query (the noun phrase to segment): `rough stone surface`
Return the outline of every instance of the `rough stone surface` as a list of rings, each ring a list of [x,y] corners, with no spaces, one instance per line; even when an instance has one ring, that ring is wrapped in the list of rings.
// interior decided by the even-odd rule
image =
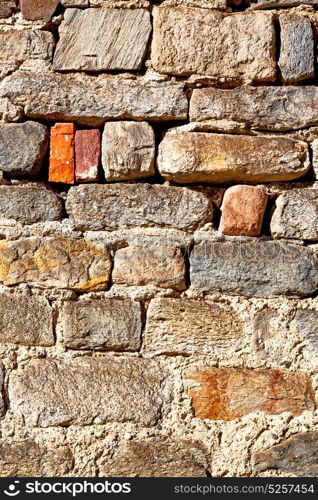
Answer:
[[[258,236],[261,232],[263,219],[267,203],[267,196],[264,189],[258,187],[239,185],[227,189],[224,195],[221,208],[222,214],[219,229],[223,234],[235,236]]]
[[[294,317],[290,324],[290,328],[295,329],[302,339],[304,343],[303,349],[310,353],[310,355],[317,353],[318,349],[318,310],[302,309],[298,309],[295,313]]]
[[[195,246],[190,256],[190,270],[192,287],[203,292],[219,292],[249,296],[261,297],[282,295],[293,296],[309,296],[318,290],[318,259],[314,252],[309,249],[300,246],[287,244],[282,242],[262,241],[253,242],[206,242]]]
[[[3,391],[4,387],[4,380],[5,376],[3,363],[1,361],[0,364],[0,417],[2,417],[5,415],[6,411],[6,405],[5,403]]]
[[[198,385],[189,389],[196,418],[206,418],[214,420],[223,420],[227,421],[242,417],[249,413],[263,411],[272,415],[280,414],[284,412],[289,412],[295,415],[300,415],[303,411],[315,409],[315,403],[314,394],[309,377],[306,373],[274,370],[253,370],[230,368],[199,368],[194,372],[186,376]]]
[[[102,159],[106,180],[111,181],[116,181],[135,179],[151,176],[155,173],[154,165],[155,155],[155,138],[153,128],[146,122],[142,122],[138,123],[129,121],[122,121],[118,122],[109,122],[105,124],[103,135],[102,155]]]
[[[314,77],[314,46],[313,31],[310,20],[300,16],[285,14],[281,14],[279,18],[281,43],[280,55],[278,64],[281,72],[283,82],[292,83],[308,79]]]
[[[14,176],[31,175],[35,175],[39,173],[41,169],[48,145],[48,132],[45,126],[38,123],[27,121],[27,122],[16,124],[0,124],[0,170]]]
[[[53,323],[53,313],[48,301],[45,297],[31,296],[27,294],[14,294],[6,292],[0,292],[0,307],[1,311],[0,322],[0,343],[5,344],[12,344],[32,346],[40,345],[41,346],[50,346],[54,344]]]
[[[318,139],[314,139],[314,140],[311,145],[312,153],[313,172],[313,175],[316,181],[318,178]]]
[[[14,103],[25,107],[25,113],[27,117],[38,118],[57,121],[61,119],[80,123],[84,125],[99,126],[111,119],[120,119],[153,120],[158,121],[183,119],[187,118],[188,102],[183,91],[183,84],[171,82],[161,82],[148,80],[136,77],[94,76],[66,75],[51,73],[37,73],[18,71],[4,79],[0,87],[0,97],[7,97]]]
[[[0,2],[0,18],[6,18],[10,17],[16,6],[16,5],[15,1],[11,0],[3,0],[1,1]]]
[[[89,130],[78,130],[75,134],[75,157],[76,161],[75,174],[77,182],[93,182],[99,180],[99,169],[101,154],[101,132],[97,129],[91,129]]]
[[[0,188],[0,218],[13,219],[23,224],[30,224],[43,221],[49,221],[60,220],[63,216],[63,209],[61,201],[55,193],[47,189],[33,185],[10,186],[2,185]]]
[[[275,57],[275,36],[273,24],[273,17],[271,13],[247,14],[238,13],[229,17],[222,13],[195,8],[162,6],[154,8],[154,29],[152,47],[152,64],[157,71],[168,74],[185,75],[197,74],[208,75],[219,78],[239,80],[250,79],[261,82],[274,81],[276,76]]]
[[[318,189],[312,189],[299,189],[286,192],[279,196],[276,201],[276,207],[271,220],[271,233],[274,238],[283,238],[300,239],[314,241],[318,241]]]
[[[135,439],[132,441],[120,444],[113,457],[103,456],[99,462],[99,468],[101,476],[121,477],[206,477],[206,452],[199,443],[188,441],[178,440],[174,440],[168,437],[157,437],[145,439]]]
[[[102,290],[107,288],[110,273],[111,263],[108,251],[101,246],[87,240],[57,237],[46,237],[42,238],[32,237],[10,241],[0,240],[0,279],[7,286],[23,283],[46,288],[67,288],[79,291],[85,291]]]
[[[286,474],[299,477],[317,477],[318,471],[318,432],[309,432],[294,435],[290,437],[278,444],[266,450],[255,452],[252,456],[252,460],[254,473],[267,472],[273,469],[280,472],[282,475]]]
[[[276,8],[285,7],[290,7],[299,5],[303,4],[308,5],[306,4],[313,5],[313,6],[318,4],[317,0],[257,0],[256,2],[252,2],[251,5],[251,9],[256,9],[273,8],[278,7]]]
[[[68,475],[72,469],[74,460],[70,448],[66,446],[50,447],[48,448],[44,445],[40,445],[31,439],[18,439],[6,438],[0,440],[0,477],[64,477]]]
[[[54,56],[54,69],[59,70],[81,70],[90,71],[113,70],[135,70],[140,69],[146,52],[147,44],[151,30],[150,14],[147,10],[139,9],[106,9],[100,10],[92,8],[83,10],[77,9],[67,9],[62,23],[59,30],[60,38]],[[95,36],[90,35],[94,32]]]
[[[74,184],[75,176],[75,125],[71,123],[57,123],[51,128],[50,143],[49,179],[50,182],[70,184]]]
[[[162,387],[166,374],[155,361],[136,358],[98,358],[82,357],[69,360],[45,359],[32,360],[22,369],[18,369],[11,374],[9,386],[9,392],[12,412],[23,415],[28,425],[42,427],[54,426],[100,424],[108,422],[135,422],[141,425],[154,425],[160,416],[165,398]]]
[[[22,62],[29,60],[39,60],[50,61],[52,58],[54,43],[53,35],[49,31],[31,30],[10,30],[0,29],[0,43],[1,47],[0,60],[0,80],[9,73],[18,69]]]
[[[105,229],[109,230],[124,227],[150,226],[159,227],[175,227],[179,229],[192,229],[212,220],[212,200],[204,194],[188,189],[169,186],[142,184],[115,184],[111,185],[94,185],[73,187],[69,191],[66,204],[67,211],[77,228],[98,230]]]
[[[128,300],[104,299],[106,300],[91,300],[72,302],[66,302],[63,307],[62,313],[63,335],[63,344],[72,349],[101,349],[119,351],[127,350],[134,351],[139,349],[141,342],[141,331],[142,327],[141,316],[141,308],[139,303]]]
[[[162,288],[170,288],[183,291],[186,287],[185,278],[185,263],[182,255],[180,249],[169,246],[130,246],[117,250],[114,261],[114,266],[112,276],[113,283],[134,286],[152,285]]]
[[[54,13],[59,3],[59,0],[21,0],[21,11],[24,18],[32,21],[36,20],[41,19],[45,21],[49,21]]]
[[[144,339],[144,346],[146,351],[153,351],[170,354],[213,354],[215,350],[234,348],[241,340],[243,325],[242,320],[232,307],[216,303],[209,303],[186,299],[164,298],[156,298],[150,302],[147,314],[147,321]]]
[[[213,88],[195,89],[190,102],[190,121],[199,121],[213,119],[221,120],[225,119],[247,124],[251,128],[258,130],[288,131],[318,125],[318,88],[314,86],[291,86],[275,87],[261,86],[259,87],[241,87],[229,90],[225,90]]]
[[[309,170],[309,163],[307,157],[308,148],[306,143],[283,137],[242,136],[225,134],[213,134],[200,132],[182,133],[174,132],[166,135],[159,147],[158,166],[161,175],[166,179],[181,183],[193,183],[204,182],[215,183],[238,182],[269,182],[295,179],[304,175]]]

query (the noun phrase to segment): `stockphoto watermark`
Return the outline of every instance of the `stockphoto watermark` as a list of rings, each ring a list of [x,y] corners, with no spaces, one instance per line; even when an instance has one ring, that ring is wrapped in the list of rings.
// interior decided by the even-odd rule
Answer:
[[[63,494],[70,495],[75,498],[76,496],[84,494],[94,494],[98,495],[113,494],[128,494],[132,492],[131,482],[116,482],[116,480],[103,479],[97,482],[86,480],[82,480],[73,482],[61,481],[48,481],[35,479],[31,481],[26,481],[15,480],[3,489],[3,492],[6,497],[18,497],[19,495],[32,494],[38,494],[49,495],[47,494],[59,495]]]

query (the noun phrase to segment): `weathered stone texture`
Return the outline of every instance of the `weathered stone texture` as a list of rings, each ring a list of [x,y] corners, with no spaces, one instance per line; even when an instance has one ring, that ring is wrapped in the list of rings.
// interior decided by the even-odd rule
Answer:
[[[45,297],[33,296],[25,294],[14,294],[6,292],[0,292],[0,308],[1,312],[0,319],[0,343],[5,344],[13,344],[30,346],[33,345],[50,346],[54,344],[53,321],[53,315],[51,306]]]
[[[25,19],[33,21],[40,19],[45,21],[49,21],[54,13],[59,3],[59,0],[21,0],[20,5],[22,14]]]
[[[318,241],[318,189],[304,189],[306,188],[288,191],[279,196],[276,201],[276,207],[271,220],[271,232],[274,238],[290,238],[314,241]]]
[[[67,288],[79,291],[87,291],[102,290],[107,288],[111,266],[111,262],[108,251],[101,246],[87,240],[62,237],[32,237],[9,241],[0,240],[0,279],[6,285],[13,285],[21,283],[26,283],[46,288]]]
[[[298,477],[317,477],[318,471],[318,432],[307,432],[293,435],[280,443],[266,450],[260,451],[253,453],[252,458],[253,470],[255,474],[267,472],[274,470],[283,476],[286,474]]]
[[[116,181],[135,179],[151,176],[155,173],[154,165],[155,155],[155,138],[153,128],[146,122],[119,121],[121,122],[109,122],[105,124],[103,135],[102,152],[102,159],[106,180],[111,181]]]
[[[189,189],[169,186],[142,184],[115,184],[111,185],[94,185],[73,187],[69,191],[66,204],[66,210],[78,229],[91,229],[95,230],[153,226],[158,227],[174,227],[180,229],[193,229],[207,222],[212,220],[212,200],[204,194]]]
[[[75,150],[76,166],[75,170],[76,180],[79,182],[93,182],[99,180],[99,169],[101,154],[101,132],[97,129],[92,129],[88,130],[78,130],[75,134]]]
[[[311,145],[312,153],[313,172],[313,176],[315,180],[318,180],[318,139],[314,139]]]
[[[263,218],[267,203],[267,196],[264,189],[258,187],[238,185],[227,189],[224,195],[221,208],[222,214],[220,222],[219,231],[227,235],[238,236],[242,235],[247,236],[257,236],[261,233]]]
[[[199,121],[212,119],[223,120],[230,120],[241,123],[245,123],[250,127],[257,130],[278,130],[282,131],[295,130],[307,127],[318,125],[318,88],[314,86],[306,86],[302,87],[296,86],[270,87],[266,86],[254,87],[245,86],[229,90],[212,88],[194,89],[190,104],[190,121]]]
[[[48,143],[48,132],[45,126],[35,122],[28,121],[20,124],[0,124],[0,170],[14,176],[31,175],[35,175],[40,172],[47,149]]]
[[[99,469],[101,476],[120,477],[206,477],[206,463],[205,450],[197,443],[192,441],[174,440],[168,437],[162,437],[159,436],[145,439],[135,439],[132,441],[121,444],[112,457],[102,456],[99,462]]]
[[[74,184],[75,176],[75,125],[72,123],[57,123],[51,128],[50,143],[49,177],[49,181],[52,182],[70,184]]]
[[[70,360],[39,359],[30,361],[23,369],[19,368],[10,375],[9,392],[11,409],[14,413],[23,415],[27,425],[43,427],[55,426],[99,424],[109,422],[135,422],[142,425],[154,425],[160,416],[165,399],[161,385],[165,381],[166,374],[156,362],[139,358],[98,358],[83,357]]]
[[[14,0],[4,0],[0,1],[0,18],[6,18],[10,17],[16,6],[16,4]]]
[[[217,303],[202,302],[188,299],[162,298],[156,298],[151,301],[147,313],[147,321],[144,339],[144,346],[146,351],[153,351],[170,354],[210,354],[217,350],[227,350],[241,342],[243,326],[242,320],[232,307]]]
[[[167,134],[159,146],[158,167],[162,176],[166,179],[181,183],[204,182],[216,183],[237,182],[269,182],[295,179],[305,174],[309,170],[308,148],[306,143],[283,137],[242,136],[225,134],[214,134],[199,132],[181,133],[175,132]]]
[[[196,8],[160,6],[154,8],[154,30],[152,46],[152,64],[157,71],[170,74],[181,75],[201,74],[219,78],[239,80],[250,79],[261,82],[274,81],[276,76],[275,53],[275,36],[273,24],[273,15],[269,13],[227,15],[217,12]]]
[[[89,300],[73,302],[66,302],[63,307],[61,320],[63,327],[63,344],[72,349],[101,349],[119,351],[127,350],[134,351],[139,349],[141,342],[141,331],[142,327],[141,316],[141,307],[139,303],[128,300],[105,299],[103,300]]]
[[[290,328],[297,331],[304,343],[303,346],[303,350],[307,352],[311,355],[318,353],[318,310],[304,309],[298,309],[295,313],[294,317],[290,324]]]
[[[256,2],[252,2],[250,7],[253,9],[276,8],[275,7],[279,8],[282,7],[290,7],[299,5],[303,4],[316,5],[318,4],[317,0],[257,0]]]
[[[19,186],[9,185],[0,185],[0,218],[13,219],[23,224],[32,224],[37,222],[58,220],[63,217],[63,208],[62,203],[56,194],[49,190],[42,187],[38,187],[34,185],[23,185]]]
[[[157,120],[155,121],[186,119],[187,115],[188,102],[183,91],[183,84],[171,82],[161,82],[148,80],[136,77],[114,76],[100,76],[64,75],[51,72],[41,73],[18,71],[4,79],[0,87],[0,97],[7,97],[14,103],[25,107],[25,113],[27,117],[51,120],[68,120],[91,126],[100,126],[107,120],[116,119]]]
[[[227,421],[242,417],[249,413],[263,411],[274,416],[287,411],[297,416],[304,411],[315,409],[314,392],[307,374],[300,372],[293,372],[274,370],[254,370],[230,368],[200,368],[187,374],[187,378],[200,385],[189,389],[196,418],[206,418],[214,420],[223,420]]]
[[[150,285],[157,286],[161,288],[170,288],[183,291],[186,287],[185,276],[185,263],[180,249],[169,246],[142,246],[132,245],[116,251],[112,276],[113,283],[131,286],[142,286]]]
[[[92,8],[83,10],[77,9],[67,9],[62,23],[59,29],[60,38],[54,56],[54,70],[81,70],[90,71],[113,70],[135,70],[140,69],[144,58],[151,30],[150,13],[143,9],[106,9],[100,10]]]
[[[3,391],[4,387],[4,378],[5,376],[3,363],[1,361],[0,364],[0,417],[2,417],[5,415],[6,409],[6,405],[5,403]]]
[[[281,242],[263,241],[254,242],[207,242],[195,246],[190,256],[190,271],[192,287],[203,292],[219,292],[249,296],[266,297],[282,295],[293,296],[309,296],[318,290],[318,256],[309,249],[296,245],[292,245]]]
[[[291,83],[305,80],[314,76],[314,46],[313,31],[310,20],[300,16],[288,14],[283,14],[279,15],[281,45],[279,61],[278,62],[282,77],[283,82]]]
[[[61,446],[49,447],[37,443],[31,439],[19,439],[5,438],[0,440],[0,477],[60,477],[67,476],[73,468],[74,459],[70,448],[66,446]]]

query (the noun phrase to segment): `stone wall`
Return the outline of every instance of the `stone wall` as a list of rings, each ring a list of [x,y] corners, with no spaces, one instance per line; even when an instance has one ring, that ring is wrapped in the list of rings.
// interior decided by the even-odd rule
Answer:
[[[143,0],[0,0],[0,283],[0,386],[0,473],[8,476],[317,476],[318,413],[317,408],[318,373],[318,101],[317,72],[318,4],[317,0],[258,0],[249,4],[241,0],[166,0],[162,3]]]

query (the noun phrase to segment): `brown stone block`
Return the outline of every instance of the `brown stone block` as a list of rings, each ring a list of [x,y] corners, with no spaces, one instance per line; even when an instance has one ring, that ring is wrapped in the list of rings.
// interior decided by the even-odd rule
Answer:
[[[75,171],[76,181],[81,182],[91,182],[99,180],[99,169],[101,153],[101,132],[97,129],[92,129],[88,130],[78,130],[75,134],[75,154],[76,164]]]
[[[21,9],[23,17],[28,20],[33,21],[40,19],[45,21],[49,21],[54,13],[59,3],[59,0],[21,0]]]

